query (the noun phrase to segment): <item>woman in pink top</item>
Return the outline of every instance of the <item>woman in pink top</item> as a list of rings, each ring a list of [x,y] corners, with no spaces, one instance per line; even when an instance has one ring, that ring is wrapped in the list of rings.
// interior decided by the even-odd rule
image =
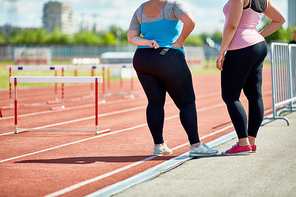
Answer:
[[[258,131],[263,119],[264,111],[261,88],[262,84],[262,74],[263,62],[267,53],[267,47],[264,38],[279,29],[285,21],[283,14],[270,0],[229,0],[226,4],[223,9],[226,21],[225,23],[222,42],[219,55],[216,62],[216,66],[221,72],[221,81],[222,97],[227,106],[229,114],[238,136],[238,143],[228,150],[221,153],[224,155],[230,155],[256,151],[255,139]],[[262,13],[272,20],[268,26],[259,33],[255,27],[259,24]],[[242,89],[248,100],[249,108],[249,120],[247,120],[247,116],[243,106],[239,100]]]

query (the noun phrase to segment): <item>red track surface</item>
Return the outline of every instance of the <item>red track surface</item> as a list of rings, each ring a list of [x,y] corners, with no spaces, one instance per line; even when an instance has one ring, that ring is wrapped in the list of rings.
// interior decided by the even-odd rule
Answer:
[[[18,91],[19,116],[18,128],[26,128],[45,127],[49,129],[68,129],[66,130],[39,130],[15,134],[1,135],[14,132],[14,115],[13,109],[2,110],[3,116],[0,121],[0,196],[44,196],[50,194],[54,196],[83,196],[128,178],[189,150],[187,137],[179,121],[177,109],[168,96],[166,106],[165,105],[166,117],[164,128],[164,136],[169,147],[174,149],[173,155],[168,156],[156,157],[144,162],[138,162],[150,157],[153,149],[153,141],[146,124],[145,109],[147,102],[146,97],[136,95],[143,94],[138,81],[135,85],[136,98],[123,98],[116,96],[110,96],[106,98],[106,103],[99,104],[99,130],[112,129],[109,133],[95,135],[95,131],[87,131],[87,129],[95,129],[94,108],[94,99],[82,99],[82,96],[90,94],[90,85],[65,85],[65,110],[51,111],[50,108],[61,104],[48,105],[47,100],[54,100],[54,87],[42,88],[22,89]],[[200,136],[203,142],[208,142],[234,130],[223,102],[220,95],[220,74],[215,74],[208,75],[194,76],[194,84],[197,100],[199,131]],[[263,94],[266,113],[271,113],[272,106],[270,68],[265,66],[263,76]],[[9,106],[8,91],[0,91],[0,106]],[[119,86],[114,83],[112,87],[112,93],[119,91]],[[242,94],[241,101],[247,108],[247,101]],[[129,91],[129,83],[125,83],[124,91]]]

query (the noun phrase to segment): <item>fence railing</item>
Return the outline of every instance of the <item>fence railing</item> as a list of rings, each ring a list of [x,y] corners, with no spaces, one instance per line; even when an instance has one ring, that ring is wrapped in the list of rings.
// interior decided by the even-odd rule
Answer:
[[[282,119],[286,121],[288,126],[290,124],[288,119],[282,116],[283,112],[294,111],[295,107],[294,104],[296,100],[296,45],[280,43],[271,43],[271,63],[272,85],[272,92],[273,112],[272,117],[266,117],[263,119]]]

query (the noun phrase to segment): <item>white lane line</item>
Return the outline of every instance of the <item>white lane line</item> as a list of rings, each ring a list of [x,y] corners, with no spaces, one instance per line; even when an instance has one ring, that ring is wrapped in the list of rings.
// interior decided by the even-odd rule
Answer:
[[[92,117],[88,117],[74,120],[68,121],[63,122],[49,125],[41,126],[42,127],[30,128],[33,130],[43,129],[51,127],[58,126],[66,124],[70,124],[76,122],[87,120],[95,118],[95,116],[90,116]],[[100,113],[99,117],[105,117],[105,116],[117,114],[129,112],[137,110],[146,108],[146,105],[142,106],[126,109],[118,111],[101,114]],[[213,105],[199,109],[196,110],[199,112],[208,110],[219,107],[226,105],[223,103],[219,103],[215,105]],[[6,133],[0,134],[0,136],[11,135],[9,134],[14,134],[14,132],[9,132],[11,133]],[[167,118],[165,119],[169,119],[178,117],[180,115],[176,115]],[[87,105],[85,105],[77,107],[77,108],[81,108],[83,107],[93,105],[91,104]],[[167,104],[171,104],[174,102],[170,101],[169,101],[165,103]],[[242,98],[241,100],[246,100],[246,98]],[[74,106],[72,109],[75,108]],[[265,95],[267,93],[266,91]],[[268,112],[270,111],[269,109]],[[47,113],[46,111],[45,113]],[[267,113],[266,111],[265,113]]]
[[[19,118],[24,117],[38,115],[46,114],[50,113],[61,112],[61,111],[52,111],[48,110],[46,111],[30,113],[21,115],[18,115]],[[72,107],[66,107],[66,108],[62,110],[65,111],[76,109],[79,109],[88,107],[92,107],[95,105],[93,104],[86,104],[84,105],[80,105]],[[216,96],[220,94],[220,92],[214,92],[212,93],[205,94],[199,95],[197,95],[196,98],[204,98]],[[112,104],[126,102],[126,100],[120,100],[116,101],[109,101],[104,104],[104,105],[108,104]],[[2,117],[0,120],[12,119],[15,117],[13,116],[10,116],[6,117]],[[169,102],[166,102],[166,104],[169,104]],[[128,101],[132,101],[134,100],[130,100]]]
[[[112,171],[99,176],[93,178],[79,183],[75,184],[71,186],[55,192],[47,195],[44,197],[54,197],[67,193],[84,186],[91,183],[95,182],[107,177],[111,176],[115,174],[131,168],[141,164],[146,161],[148,161],[153,159],[157,156],[151,156],[142,160],[131,164],[118,169]],[[189,144],[188,142],[186,143],[173,148],[172,150],[176,150],[183,147],[188,145]],[[219,130],[214,133],[218,133],[223,131],[227,129],[232,127],[234,125],[231,125]],[[200,138],[203,139],[204,139],[212,135],[213,134],[209,134],[202,137]]]
[[[82,182],[71,186],[53,193],[46,196],[47,197],[51,197],[58,196],[76,189],[88,184],[102,179],[112,175],[130,168],[138,165],[146,161],[148,161],[154,158],[155,158],[155,156],[151,156],[138,162],[136,162],[127,166],[120,168],[110,172],[88,180]],[[0,163],[32,155],[51,150],[63,147],[93,139],[113,134],[142,127],[147,125],[148,124],[144,124],[133,127],[131,127],[126,129],[115,131],[111,133],[103,134],[102,135],[89,138],[73,142],[43,150],[23,155],[3,160],[0,160]],[[207,135],[201,137],[201,140],[230,128],[234,126],[233,125],[229,125],[229,126],[223,128]],[[217,103],[217,105],[209,107],[202,108],[198,111],[202,111],[207,110],[211,108],[214,108],[221,105]],[[173,148],[173,150],[176,150],[189,144],[188,142],[186,143],[181,145]],[[175,115],[164,119],[166,120],[178,117],[180,115]],[[269,111],[271,110],[266,110]]]
[[[125,131],[131,130],[142,127],[147,125],[147,123],[146,123],[144,124],[143,124],[132,127],[125,129],[112,132],[89,138],[87,138],[83,140],[81,140],[58,146],[31,153],[15,157],[6,159],[4,160],[0,160],[0,163],[3,162],[12,160],[28,156],[43,152],[66,146],[89,140],[95,139],[96,138],[105,136],[118,133]],[[80,119],[69,121],[59,123],[55,124],[47,125],[42,127],[34,128],[35,129],[41,129],[56,126],[64,124],[67,124],[80,121],[87,120],[95,117],[93,115],[92,117],[88,117]],[[111,115],[127,112],[129,112],[132,110],[137,110],[145,108],[147,106],[139,106],[141,107],[137,107],[129,109],[122,110],[114,112],[107,113],[100,115],[101,117]],[[203,111],[215,108],[221,105],[219,104],[215,105],[212,105],[212,106],[199,109],[199,111]],[[171,116],[164,119],[167,120],[179,117],[179,115],[175,115]],[[218,134],[220,131],[219,129],[219,131]],[[213,134],[208,134],[211,135]]]
[[[19,118],[24,117],[38,115],[46,114],[51,113],[62,112],[60,111],[54,111],[48,110],[46,111],[38,112],[26,114],[20,115],[18,115]],[[71,107],[67,107],[62,111],[66,111],[75,109],[79,109],[87,107],[91,107],[95,105],[93,104],[85,104],[87,105],[82,105]],[[197,99],[205,98],[220,95],[220,92],[215,92],[211,93],[199,95],[196,96]],[[125,101],[120,100],[118,101],[110,101],[105,104],[112,104],[116,103],[127,102]],[[2,117],[0,120],[0,121],[2,120],[13,119],[14,117],[15,116],[11,116],[7,117]],[[262,95],[267,95],[271,93],[273,91],[269,90],[271,91],[267,91]],[[172,103],[172,100],[170,103],[168,102],[165,103],[168,104]],[[6,135],[8,134],[4,134],[2,135]],[[246,99],[245,97],[244,101]],[[129,100],[132,101],[134,100]],[[1,133],[0,135],[1,137]]]
[[[33,128],[30,129],[34,130],[43,129],[56,126],[67,124],[70,124],[76,122],[87,120],[95,118],[94,116],[90,116],[92,117],[88,117],[74,120],[58,123],[44,126]],[[99,117],[103,117],[105,116],[123,113],[141,109],[143,109],[147,106],[145,105],[146,106],[141,106],[127,109],[113,112],[106,113],[104,114],[100,114]],[[218,103],[218,104],[206,107],[199,109],[196,110],[199,111],[199,112],[212,109],[218,107],[224,106],[226,104],[222,103]],[[93,106],[93,104],[87,104],[89,105],[85,105],[73,107],[70,109],[75,109],[88,107],[89,106]],[[2,136],[14,134],[14,132],[9,132],[11,133],[6,133],[0,134],[0,136]],[[168,119],[175,118],[179,116],[180,115],[176,115],[174,116],[168,117]],[[33,113],[29,115],[37,115],[42,113],[38,112],[40,113]],[[174,102],[170,101],[169,101],[165,103],[167,104],[171,104]],[[24,115],[20,115],[19,117],[24,117],[28,115],[28,114]],[[268,94],[271,92],[269,91],[268,91],[263,94]],[[212,93],[215,94],[214,95],[211,93],[208,95],[212,95],[213,96],[216,95],[216,93]],[[241,100],[246,100],[246,98],[242,98]],[[44,113],[48,113],[50,112],[44,111]],[[270,111],[269,109],[268,113]],[[69,108],[68,110],[70,110]]]
[[[67,121],[59,123],[48,125],[43,126],[34,128],[31,128],[31,130],[45,129],[46,128],[63,125],[81,121],[87,120],[95,118],[95,116],[90,116],[92,117],[87,117],[79,119]],[[106,113],[102,114],[99,114],[98,117],[103,117],[105,116],[118,114],[122,113],[129,112],[141,109],[145,109],[147,106],[145,105],[143,106],[142,106],[126,109],[113,112]],[[197,110],[199,111],[203,111],[211,109],[225,105],[223,104],[225,103],[221,103],[207,107],[199,109]],[[25,117],[29,115],[39,115],[42,113],[30,113],[32,114],[20,115],[17,117]],[[87,106],[92,106],[92,104],[87,104],[89,105],[78,106],[80,107],[74,107],[70,109],[84,108]],[[9,134],[14,134],[14,132],[9,132],[11,133],[6,133],[0,134],[0,136],[11,135]],[[171,104],[174,102],[172,101],[167,101],[166,104]],[[174,118],[180,116],[178,115],[174,115],[176,116],[172,116],[169,118]],[[48,113],[50,113],[46,111],[44,111],[43,114]]]
[[[84,186],[91,183],[95,182],[107,177],[123,171],[138,165],[146,161],[152,160],[152,159],[156,157],[157,156],[152,156],[139,161],[134,163],[115,170],[99,176],[93,178],[79,183],[63,189],[47,195],[44,197],[54,197],[59,196],[63,194],[67,193]],[[212,133],[211,133],[200,138],[202,140],[206,138],[215,134],[217,134],[233,127],[232,123],[231,125],[225,127]],[[172,148],[172,150],[176,150],[185,146],[189,145],[188,141],[187,143],[180,145],[176,147]],[[171,119],[172,117],[176,117],[177,116],[173,116],[168,118]],[[264,111],[267,112],[271,110],[269,110]]]
[[[46,128],[58,126],[62,125],[69,124],[81,121],[90,120],[88,119],[93,119],[96,117],[94,116],[89,116],[91,117],[87,117],[73,120],[57,123],[43,126],[40,127],[30,128],[32,130],[44,129]],[[138,107],[130,108],[122,110],[111,112],[106,113],[102,114],[99,114],[98,117],[103,117],[107,116],[112,115],[123,113],[134,111],[147,108],[145,107],[147,106],[140,106]],[[6,133],[0,134],[0,136],[8,135],[13,134],[15,133],[13,132],[9,132],[11,133]]]
[[[148,125],[146,124],[142,124],[140,125],[139,125],[132,127],[116,131],[109,133],[101,134],[97,136],[92,137],[80,140],[72,142],[57,146],[46,149],[45,149],[38,151],[22,155],[6,159],[2,160],[0,160],[0,163],[17,159],[22,158],[28,156],[34,155],[40,153],[52,150],[63,147],[75,144],[86,141],[91,140],[102,137],[118,133],[122,132],[139,128]]]
[[[45,197],[53,197],[58,196],[64,194],[81,187],[86,185],[100,180],[104,178],[108,177],[112,175],[123,171],[138,165],[146,161],[152,160],[154,158],[158,156],[152,156],[150,157],[149,157],[140,161],[133,163],[123,167],[110,172],[96,177],[79,183],[66,188],[58,191],[51,194],[46,195]]]
[[[18,115],[18,117],[24,117],[38,115],[44,114],[53,113],[59,112],[72,110],[75,109],[79,109],[88,107],[92,107],[96,104],[93,103],[92,104],[88,104],[75,106],[71,107],[67,107],[61,111],[54,111],[48,110],[40,112],[29,113],[29,114]],[[119,100],[117,101],[109,101],[104,104],[105,105],[109,104],[113,104],[118,103],[125,102],[127,101]],[[13,116],[10,116],[6,117],[2,117],[0,120],[1,122],[1,120],[12,119],[15,117]],[[133,101],[132,99],[131,101]]]
[[[152,160],[152,159],[156,157],[157,156],[152,156],[142,160],[115,170],[99,176],[93,178],[79,183],[63,189],[47,195],[44,197],[56,197],[74,190],[84,186],[91,183],[95,182],[107,177],[123,171],[138,165],[146,161]],[[206,138],[215,134],[217,134],[233,127],[232,123],[231,125],[225,127],[212,133],[211,133],[200,138],[202,140]],[[176,147],[172,148],[172,150],[176,150],[183,147],[188,145],[189,144],[187,141],[187,143],[180,145]],[[177,116],[173,116],[168,118],[171,119],[172,117],[176,117]],[[271,110],[269,110],[264,111],[267,112]]]

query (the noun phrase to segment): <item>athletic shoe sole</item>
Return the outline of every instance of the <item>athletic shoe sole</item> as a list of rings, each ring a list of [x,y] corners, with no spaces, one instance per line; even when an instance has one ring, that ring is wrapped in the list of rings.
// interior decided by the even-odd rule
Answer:
[[[204,154],[206,153],[203,154],[199,153],[201,154],[196,154],[192,153],[194,154],[189,154],[189,157],[198,157],[209,156],[213,156],[217,154],[218,153],[210,153]]]
[[[244,151],[244,152],[230,153],[223,152],[220,154],[225,155],[237,155],[241,154],[252,153],[252,151]]]
[[[157,154],[153,154],[153,156],[161,156],[168,155],[172,154],[172,152],[170,153],[163,153]]]

